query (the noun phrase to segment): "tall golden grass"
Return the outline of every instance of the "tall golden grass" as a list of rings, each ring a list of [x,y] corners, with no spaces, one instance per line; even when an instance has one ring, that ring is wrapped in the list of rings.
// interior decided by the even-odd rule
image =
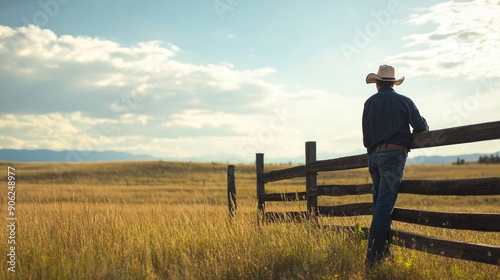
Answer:
[[[15,273],[8,272],[6,262],[0,272],[0,279],[338,279],[365,279],[364,267],[365,241],[356,237],[356,233],[319,229],[311,223],[257,225],[256,217],[254,165],[238,165],[236,177],[238,204],[237,216],[231,221],[228,216],[225,187],[225,165],[213,163],[129,162],[61,165],[34,163],[14,163],[9,165],[16,168],[16,212],[18,224],[16,236],[17,265]],[[372,279],[500,279],[500,267],[435,256],[395,247],[395,260],[385,264],[371,274]],[[401,195],[398,204],[405,207],[447,211],[500,212],[500,197],[432,197]],[[500,176],[499,166],[470,165],[466,166],[437,165],[433,166],[407,166],[405,178],[441,179]],[[428,235],[465,241],[500,245],[499,233],[482,233],[471,231],[453,231],[398,223],[395,227]],[[365,183],[367,179],[366,169],[320,174],[319,182],[354,183]],[[282,191],[304,190],[303,180],[296,179],[268,185],[269,190]],[[368,226],[369,217],[327,219],[324,223]],[[269,209],[275,210],[306,209],[301,203],[269,203]],[[322,199],[319,203],[334,204],[370,199],[364,196],[350,198]],[[0,252],[8,253],[7,230],[0,230]],[[0,204],[3,214],[7,211],[7,191],[5,183]],[[7,163],[1,163],[0,181],[7,182]],[[284,167],[270,164],[269,170]]]

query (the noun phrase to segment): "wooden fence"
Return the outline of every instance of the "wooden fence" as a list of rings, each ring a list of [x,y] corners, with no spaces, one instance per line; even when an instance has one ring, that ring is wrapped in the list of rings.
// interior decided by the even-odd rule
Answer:
[[[372,203],[362,203],[333,206],[318,206],[318,196],[339,196],[372,194],[372,184],[344,185],[317,185],[317,173],[321,172],[364,168],[368,166],[368,154],[325,160],[316,160],[316,142],[306,142],[305,149],[305,165],[284,169],[264,172],[264,154],[256,154],[257,200],[259,217],[266,221],[314,219],[320,216],[348,216],[371,215],[373,210]],[[394,230],[396,245],[428,253],[454,258],[496,265],[500,265],[500,246],[495,246],[469,243],[435,238],[402,231]],[[500,214],[472,213],[447,213],[395,208],[392,216],[392,220],[408,223],[449,229],[470,230],[492,232],[500,232]],[[424,195],[485,196],[492,195],[500,195],[500,177],[456,180],[403,180],[400,193]],[[413,144],[411,149],[416,149],[482,141],[500,139],[500,121],[478,124],[425,132],[413,135]],[[266,183],[300,177],[306,177],[306,192],[280,193],[266,193],[265,188]],[[302,212],[265,212],[265,203],[271,201],[303,201],[307,200],[307,210]],[[236,202],[236,189],[234,183],[234,165],[228,171],[228,204],[231,215],[234,214]],[[369,230],[364,228],[365,233]]]

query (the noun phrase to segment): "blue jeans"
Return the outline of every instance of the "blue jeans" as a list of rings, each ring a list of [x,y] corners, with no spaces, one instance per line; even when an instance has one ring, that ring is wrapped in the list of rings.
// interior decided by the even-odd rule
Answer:
[[[402,179],[407,156],[407,151],[403,151],[394,149],[384,149],[371,153],[369,160],[369,170],[373,183],[373,206],[374,212],[369,234],[367,256],[367,261],[380,261],[391,254],[389,247],[392,239],[391,228],[392,221],[391,216],[396,202]]]

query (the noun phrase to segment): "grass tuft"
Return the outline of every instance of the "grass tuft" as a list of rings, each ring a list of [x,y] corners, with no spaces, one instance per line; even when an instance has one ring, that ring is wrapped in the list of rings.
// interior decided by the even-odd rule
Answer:
[[[341,231],[317,227],[313,222],[257,225],[253,169],[249,166],[237,167],[238,210],[235,219],[229,221],[226,203],[224,166],[219,164],[205,164],[156,162],[150,163],[90,164],[72,165],[63,175],[68,175],[68,181],[56,182],[53,167],[40,164],[19,164],[15,166],[18,175],[16,213],[18,220],[16,251],[17,261],[15,279],[500,279],[500,267],[440,257],[401,248],[394,247],[394,260],[383,264],[366,274],[364,267],[366,245],[361,228],[368,226],[369,217],[333,218],[330,223],[344,225],[357,225],[355,231]],[[400,201],[408,206],[456,211],[464,207],[492,213],[500,212],[497,197],[474,199],[468,202],[467,198],[425,198],[407,196]],[[484,233],[468,231],[452,231],[401,224],[395,224],[398,229],[447,238],[500,245],[499,233]],[[493,176],[499,175],[497,170],[469,166],[469,172],[459,167],[442,166],[440,171],[443,178],[459,172],[462,177],[473,176],[479,172]],[[364,183],[364,170],[322,178],[327,182],[337,180]],[[7,230],[0,230],[0,252],[8,252]],[[296,180],[289,185],[272,186],[286,192],[301,186]],[[0,271],[0,279],[13,278],[5,263]],[[295,207],[304,210],[304,205],[294,206],[272,206],[273,210],[282,211]],[[8,209],[5,194],[0,200],[0,209]],[[409,174],[422,175],[417,167],[411,167]],[[438,177],[437,166],[431,175]],[[166,173],[177,178],[162,178]],[[353,202],[364,198],[354,196]],[[343,201],[333,200],[332,205]]]

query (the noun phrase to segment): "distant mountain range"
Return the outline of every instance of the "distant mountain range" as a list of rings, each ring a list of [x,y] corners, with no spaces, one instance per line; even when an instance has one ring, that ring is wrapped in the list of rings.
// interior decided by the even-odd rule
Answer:
[[[74,151],[28,150],[0,149],[0,161],[25,162],[69,162],[73,163],[84,162],[140,161],[157,160],[193,161],[202,162],[238,162],[238,159],[228,154],[215,156],[202,156],[195,158],[159,158],[148,155],[136,155],[123,152],[105,151],[101,152],[95,151]],[[407,164],[444,164],[456,162],[457,158],[463,159],[467,162],[473,162],[478,161],[479,157],[492,154],[472,154],[468,155],[444,156],[420,156],[408,159]],[[303,164],[303,157],[290,159],[272,159],[266,160],[266,162],[283,163]],[[336,158],[334,157],[320,154],[318,158]]]
[[[409,164],[440,164],[451,163],[456,162],[458,158],[465,160],[465,162],[476,162],[478,161],[480,156],[485,156],[485,155],[489,156],[492,154],[472,154],[468,155],[446,156],[420,156],[413,158],[408,159],[407,162]],[[500,153],[500,152],[496,152],[498,153],[492,153],[495,154]]]
[[[121,161],[131,161],[154,160],[158,160],[157,158],[147,155],[135,155],[123,152],[105,151],[101,152],[93,151],[71,151],[67,150],[63,151],[39,150],[26,150],[4,149],[0,149],[0,161],[27,162],[72,162],[70,163],[86,162]]]

